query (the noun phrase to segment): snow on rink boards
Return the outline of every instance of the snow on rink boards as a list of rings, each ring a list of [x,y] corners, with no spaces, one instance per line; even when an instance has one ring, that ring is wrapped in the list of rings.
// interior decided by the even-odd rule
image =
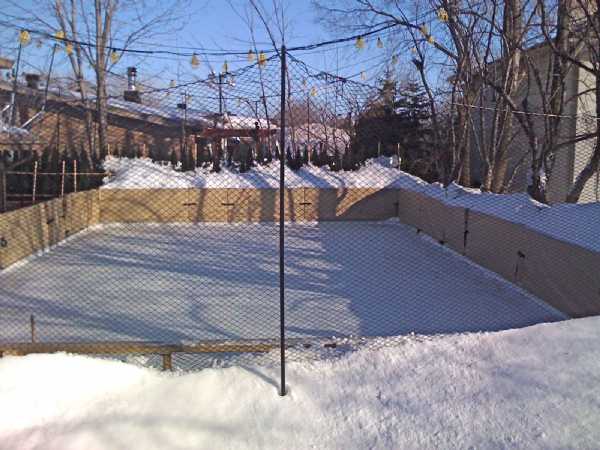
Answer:
[[[35,314],[37,341],[160,341],[172,343],[220,339],[277,338],[279,327],[278,254],[278,227],[274,224],[124,224],[99,227],[86,231],[40,256],[0,273],[0,338],[3,342],[30,341],[29,316]],[[391,336],[414,332],[424,334],[506,329],[562,319],[562,315],[530,295],[396,221],[380,222],[328,222],[286,225],[286,328],[288,337]]]

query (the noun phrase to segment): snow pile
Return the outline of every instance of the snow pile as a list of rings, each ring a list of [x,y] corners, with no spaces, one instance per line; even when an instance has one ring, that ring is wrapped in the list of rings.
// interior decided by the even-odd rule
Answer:
[[[137,189],[166,188],[271,188],[275,189],[279,187],[279,162],[275,161],[267,166],[258,166],[245,173],[240,173],[234,168],[222,167],[221,173],[213,173],[210,168],[197,168],[192,172],[177,172],[169,165],[165,166],[154,163],[148,158],[135,159],[108,157],[104,164],[104,169],[115,173],[102,188]],[[296,172],[286,167],[286,186],[292,188],[308,187],[331,188],[348,188],[373,187],[377,188],[396,187],[404,183],[404,179],[417,179],[392,167],[390,158],[379,158],[379,159],[367,161],[366,166],[355,172],[333,172],[327,167],[305,166]]]
[[[600,318],[588,318],[495,333],[406,338],[400,346],[368,348],[346,354],[338,359],[288,364],[289,395],[277,396],[278,366],[253,366],[206,370],[185,374],[162,373],[117,362],[60,354],[1,358],[0,367],[0,449],[188,449],[218,448],[222,449],[403,448],[596,448],[600,435]]]

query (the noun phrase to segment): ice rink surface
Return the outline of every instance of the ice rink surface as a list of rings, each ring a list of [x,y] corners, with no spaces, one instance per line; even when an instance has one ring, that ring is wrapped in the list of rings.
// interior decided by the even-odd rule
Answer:
[[[42,342],[124,340],[131,341],[192,342],[215,339],[243,339],[276,338],[279,334],[278,227],[270,224],[124,224],[99,227],[82,233],[46,253],[0,273],[0,341],[5,342],[30,341],[30,314],[35,315],[37,339]],[[286,225],[286,333],[291,337],[391,336],[412,333],[426,334],[499,330],[563,319],[562,315],[527,293],[396,221],[381,222],[328,222]]]

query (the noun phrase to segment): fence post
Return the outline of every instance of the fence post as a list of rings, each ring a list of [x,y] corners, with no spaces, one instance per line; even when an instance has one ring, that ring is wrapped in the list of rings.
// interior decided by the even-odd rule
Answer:
[[[4,166],[4,162],[0,161],[0,213],[5,212],[7,208],[7,200],[6,198],[7,194],[6,190],[7,186],[6,179],[6,174]]]
[[[38,161],[34,161],[33,176],[32,195],[32,205],[35,204],[36,198],[37,181]]]
[[[31,338],[31,342],[34,343],[36,342],[36,334],[35,317],[32,313],[30,316],[30,324]]]
[[[61,185],[60,190],[60,196],[61,198],[64,197],[65,186],[66,166],[66,162],[64,159],[62,162]]]
[[[285,371],[285,318],[284,314],[285,310],[284,295],[284,233],[285,199],[284,195],[285,183],[285,153],[286,101],[285,97],[286,93],[286,47],[282,44],[281,51],[281,101],[280,140],[280,172],[279,195],[279,279],[280,301],[280,348],[281,370],[281,382],[279,396],[286,396]]]
[[[74,191],[76,194],[77,190],[77,160],[75,159],[73,163],[73,168],[74,186]]]

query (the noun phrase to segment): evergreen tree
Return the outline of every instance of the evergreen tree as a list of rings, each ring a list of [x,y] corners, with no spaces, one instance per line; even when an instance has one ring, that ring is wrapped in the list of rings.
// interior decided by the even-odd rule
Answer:
[[[303,151],[303,155],[302,160],[303,158],[303,164],[308,164],[309,160],[309,152],[308,145],[305,144],[304,147]]]
[[[339,171],[341,167],[340,160],[340,156],[338,148],[336,147],[334,151],[333,159],[332,157],[329,162],[329,167],[331,171],[335,172]]]
[[[178,163],[178,156],[176,151],[174,147],[171,151],[170,159],[171,165],[174,167],[172,168],[176,168]]]
[[[269,146],[265,146],[265,151],[266,153],[265,158],[265,162],[267,165],[271,163],[273,158],[271,150]]]
[[[319,163],[319,156],[316,145],[315,147],[313,147],[311,155],[311,161],[313,165],[317,166],[321,165]]]

